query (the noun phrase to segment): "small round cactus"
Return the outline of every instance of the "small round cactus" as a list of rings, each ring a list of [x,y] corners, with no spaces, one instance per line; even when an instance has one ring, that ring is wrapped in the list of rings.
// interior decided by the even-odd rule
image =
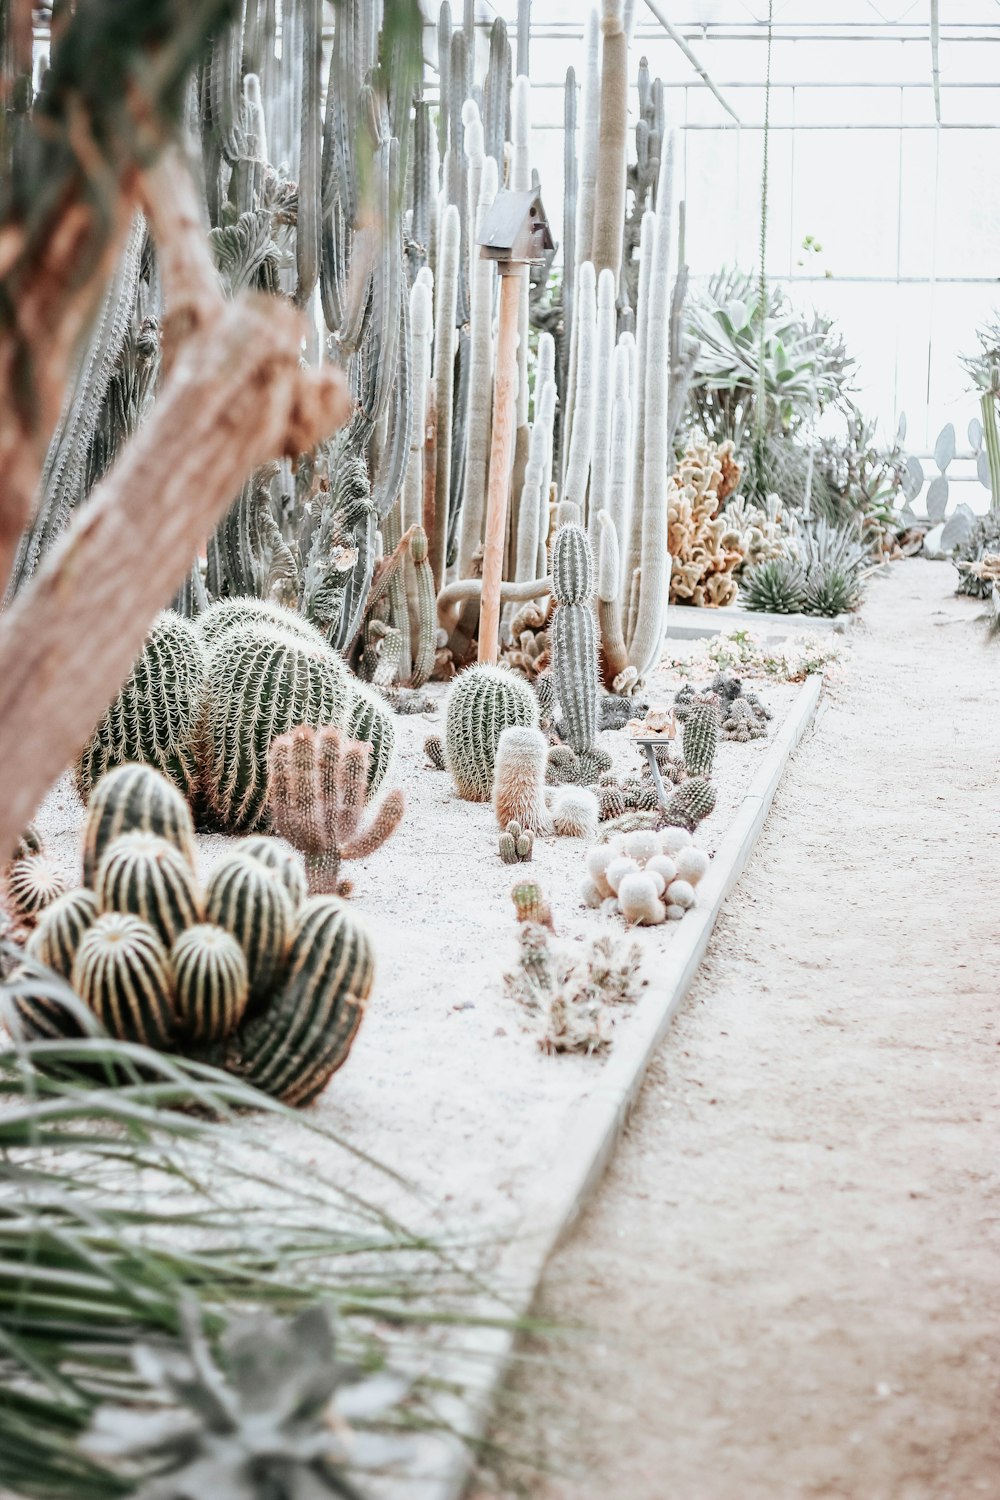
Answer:
[[[98,916],[80,940],[72,972],[72,986],[112,1037],[161,1049],[168,1047],[174,1030],[174,1008],[168,954],[153,928],[136,916],[120,913],[110,913]]]
[[[523,828],[518,822],[511,821],[499,838],[499,853],[504,863],[511,864],[530,861],[532,857],[534,840],[532,832]]]
[[[372,800],[385,780],[394,758],[396,733],[393,714],[380,694],[356,680],[351,680],[352,696],[346,719],[345,730],[349,739],[371,745],[367,776],[367,801]]]
[[[230,933],[212,924],[198,924],[181,933],[171,949],[170,960],[173,976],[178,1029],[196,1041],[207,1042],[224,1039],[236,1028],[242,1018],[248,998],[249,984],[246,960],[242,948]]]
[[[702,820],[710,815],[716,805],[716,791],[712,784],[703,778],[693,777],[682,783],[671,798],[665,811],[665,819],[668,825],[675,825],[692,832]]]
[[[562,788],[555,796],[552,809],[552,819],[555,832],[560,836],[585,838],[591,840],[596,838],[599,816],[599,808],[596,796],[586,789],[573,786]]]
[[[553,930],[553,922],[551,909],[543,894],[541,886],[535,881],[520,881],[510,890],[518,921],[543,926]]]
[[[66,883],[58,867],[47,855],[42,853],[15,860],[8,868],[6,880],[7,893],[13,915],[25,926],[33,926],[43,911],[66,891]]]
[[[460,797],[472,801],[488,801],[492,793],[497,746],[502,732],[512,726],[538,727],[538,706],[536,696],[529,685],[506,668],[479,664],[457,675],[449,690],[445,706],[446,720],[445,759]]]
[[[93,887],[99,862],[112,842],[124,833],[139,830],[164,838],[179,849],[193,871],[196,863],[194,828],[190,809],[182,796],[166,777],[148,766],[131,764],[114,769],[101,778],[88,803],[83,835],[83,881],[86,886]]]
[[[85,887],[62,895],[43,911],[36,927],[26,945],[26,952],[67,979],[71,977],[75,956],[84,934],[98,916],[97,903],[93,893]]]
[[[433,769],[437,771],[446,771],[444,748],[439,735],[431,735],[425,740],[424,751]]]
[[[169,949],[182,931],[200,921],[203,916],[202,900],[194,874],[182,854],[173,844],[157,835],[140,831],[132,831],[121,836],[110,845],[99,864],[94,885],[99,912],[131,913],[149,924]]]
[[[287,890],[294,909],[298,911],[308,895],[307,879],[303,859],[299,853],[290,849],[279,839],[266,835],[258,835],[241,839],[236,846],[236,851],[257,860],[276,875]]]
[[[285,887],[277,874],[246,854],[235,852],[228,856],[213,870],[206,887],[206,914],[208,922],[228,930],[240,945],[246,960],[250,986],[249,1015],[255,1014],[272,994],[283,966],[294,922],[292,903]]]

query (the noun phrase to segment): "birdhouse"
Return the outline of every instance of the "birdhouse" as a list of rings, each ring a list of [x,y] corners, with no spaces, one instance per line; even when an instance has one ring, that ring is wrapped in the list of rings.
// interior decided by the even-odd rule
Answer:
[[[481,257],[501,262],[523,265],[544,262],[547,253],[555,248],[540,196],[536,191],[516,191],[500,190],[485,217],[478,241]]]

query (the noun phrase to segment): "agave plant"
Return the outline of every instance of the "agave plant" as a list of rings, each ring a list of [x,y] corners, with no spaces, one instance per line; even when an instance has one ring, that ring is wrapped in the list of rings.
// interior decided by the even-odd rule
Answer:
[[[779,614],[799,613],[803,607],[806,580],[804,570],[797,559],[785,556],[766,560],[749,569],[742,578],[740,600],[744,607],[751,611]]]

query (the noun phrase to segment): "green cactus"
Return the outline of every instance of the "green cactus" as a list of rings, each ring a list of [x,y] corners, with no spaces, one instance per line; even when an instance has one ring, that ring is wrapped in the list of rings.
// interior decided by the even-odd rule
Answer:
[[[561,716],[561,732],[568,745],[579,754],[591,750],[597,732],[598,710],[598,676],[596,626],[592,605],[592,570],[590,549],[586,534],[580,526],[563,525],[556,534],[552,554],[552,592],[556,605],[550,628],[553,679]]]
[[[351,682],[352,696],[346,717],[344,728],[350,739],[368,744],[372,748],[368,763],[367,797],[369,801],[376,795],[393,763],[396,741],[394,716],[380,694],[355,680]]]
[[[250,596],[221,599],[198,616],[194,624],[200,637],[208,648],[214,647],[225,634],[240,634],[258,625],[271,626],[285,630],[309,642],[327,647],[328,643],[320,631],[295,611],[274,602]]]
[[[353,697],[349,674],[340,657],[325,644],[314,644],[271,626],[255,625],[235,634],[224,635],[209,655],[206,676],[205,709],[202,732],[203,752],[202,785],[208,811],[217,826],[232,833],[251,832],[267,827],[267,755],[275,738],[304,722],[316,727],[343,722]]]
[[[223,1039],[232,1033],[241,1021],[248,1000],[249,980],[246,959],[238,941],[226,930],[211,924],[198,924],[187,929],[178,936],[170,951],[178,1029],[196,1042],[209,1042]]]
[[[511,891],[511,898],[514,905],[518,922],[531,923],[553,929],[553,920],[550,906],[544,896],[541,886],[535,881],[520,881],[514,885]]]
[[[337,898],[319,895],[306,902],[294,932],[284,982],[264,1015],[240,1029],[227,1048],[227,1066],[257,1087],[289,1105],[307,1105],[323,1090],[332,1074],[344,1063],[363,1014],[374,980],[374,954],[369,934],[357,916]]]
[[[278,874],[262,865],[257,859],[237,851],[229,855],[215,867],[207,883],[205,907],[207,921],[226,930],[237,940],[245,956],[250,986],[248,1016],[259,1012],[272,994],[281,974],[294,921],[292,902]]]
[[[7,896],[14,916],[25,926],[33,926],[43,911],[66,891],[65,881],[57,866],[43,852],[13,861],[8,868],[6,878]]]
[[[425,741],[424,750],[434,770],[443,771],[447,769],[445,761],[444,747],[439,735],[431,735]]]
[[[505,864],[531,861],[533,852],[534,834],[529,830],[523,829],[519,823],[511,821],[500,836],[499,843],[499,855]]]
[[[152,927],[168,950],[184,929],[200,921],[203,915],[202,900],[194,874],[181,852],[167,840],[149,832],[134,831],[122,835],[108,847],[98,866],[94,889],[99,911],[103,914],[116,912],[138,916]]]
[[[479,665],[470,668],[456,677],[449,690],[445,705],[446,730],[445,761],[460,797],[470,801],[489,801],[492,792],[497,745],[502,731],[512,725],[538,727],[538,703],[532,688],[522,679],[500,666]]]
[[[144,765],[125,765],[106,774],[96,786],[88,804],[83,833],[83,881],[85,886],[93,887],[98,865],[109,845],[124,833],[139,830],[162,837],[179,849],[193,871],[196,863],[194,828],[190,809],[176,788],[160,773]]]
[[[43,963],[68,980],[71,976],[76,953],[83,936],[98,915],[97,904],[93,893],[84,887],[60,896],[44,909],[26,945],[28,955]]]
[[[412,671],[409,677],[409,687],[418,688],[428,681],[434,668],[437,633],[436,591],[431,563],[429,559],[427,533],[418,525],[411,538],[410,555],[414,571],[414,622],[416,626]]]
[[[683,728],[683,753],[685,765],[690,777],[710,777],[718,743],[720,722],[718,709],[712,702],[702,702],[694,705],[686,717]]]
[[[174,1031],[175,1019],[168,953],[150,925],[133,915],[113,912],[98,916],[82,936],[72,970],[72,987],[112,1037],[160,1049],[168,1048]]]
[[[708,780],[698,777],[692,777],[682,783],[670,798],[665,811],[664,820],[667,825],[681,827],[693,832],[699,823],[713,812],[716,802],[716,790]]]
[[[236,851],[258,861],[276,875],[288,892],[293,908],[297,912],[307,897],[308,889],[303,861],[298,853],[289,849],[280,839],[265,835],[257,835],[240,840],[236,846]]]
[[[110,768],[135,761],[155,767],[188,796],[196,775],[194,737],[205,673],[205,652],[198,632],[191,623],[169,610],[158,616],[125,683],[97,726],[76,767],[76,781],[82,799],[86,801],[97,782]]]

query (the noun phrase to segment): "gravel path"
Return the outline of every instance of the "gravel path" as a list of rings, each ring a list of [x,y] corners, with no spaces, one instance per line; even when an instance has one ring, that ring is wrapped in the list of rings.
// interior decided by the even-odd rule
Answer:
[[[537,1309],[542,1317],[584,1326],[578,1338],[532,1340],[501,1408],[494,1439],[540,1463],[551,1477],[526,1476],[509,1460],[472,1486],[478,1500],[500,1493],[552,1500],[958,1500],[1000,1496],[1000,1251],[998,1025],[998,656],[973,601],[953,597],[950,568],[910,561],[874,582],[846,676],[791,765],[749,869],[727,905],[688,1003],[659,1055],[608,1179],[575,1235],[551,1263]]]

